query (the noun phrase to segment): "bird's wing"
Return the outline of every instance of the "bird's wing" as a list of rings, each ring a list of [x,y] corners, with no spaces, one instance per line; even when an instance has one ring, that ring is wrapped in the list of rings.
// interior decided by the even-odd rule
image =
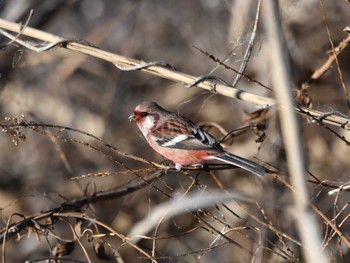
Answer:
[[[155,140],[158,145],[165,147],[173,148],[177,149],[198,150],[213,150],[222,151],[222,148],[217,140],[211,135],[193,122],[178,115],[174,115],[173,117],[169,117],[166,121],[162,123],[152,131],[151,135]]]

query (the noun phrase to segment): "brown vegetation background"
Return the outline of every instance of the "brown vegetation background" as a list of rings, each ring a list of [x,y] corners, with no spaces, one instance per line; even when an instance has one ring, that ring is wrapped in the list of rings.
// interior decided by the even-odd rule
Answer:
[[[0,121],[4,132],[0,136],[0,191],[2,258],[6,262],[45,262],[40,260],[63,257],[62,262],[149,262],[151,257],[154,262],[304,262],[303,249],[295,222],[296,212],[293,208],[292,190],[288,188],[289,180],[285,152],[276,109],[261,113],[262,122],[251,113],[259,109],[254,105],[208,91],[163,79],[140,71],[120,71],[110,63],[59,47],[40,53],[30,51],[0,35],[2,48],[0,55]],[[0,1],[0,17],[6,20],[25,23],[31,9],[35,12],[27,25],[65,38],[84,40],[110,52],[145,61],[162,61],[170,64],[180,71],[195,76],[214,75],[231,84],[238,74],[219,66],[198,48],[224,61],[231,67],[239,69],[253,29],[257,1],[221,1],[217,0],[185,1],[59,1],[5,1]],[[330,38],[336,45],[348,37],[343,28],[350,25],[350,4],[346,1],[279,1],[286,43],[286,54],[291,62],[293,94],[299,94],[298,103],[325,113],[331,113],[349,119],[349,99],[343,87],[349,92],[350,76],[350,49],[346,48],[338,55],[339,67],[335,64],[309,87],[301,92],[301,88],[328,58],[331,52]],[[251,127],[224,142],[226,150],[256,161],[277,172],[276,176],[269,175],[260,179],[240,169],[178,172],[170,171],[158,179],[145,182],[139,177],[148,178],[156,171],[152,165],[119,154],[126,153],[159,163],[164,160],[151,150],[128,118],[137,104],[145,100],[154,100],[167,109],[178,112],[207,127],[219,140],[232,130],[258,122],[261,128]],[[328,192],[348,183],[350,175],[349,129],[322,124],[322,120],[312,120],[298,115],[302,130],[301,134],[309,171],[306,178],[311,200],[339,230],[338,234],[313,209],[322,242],[321,250],[331,262],[350,262],[350,247],[346,240],[350,239],[349,210],[349,194],[346,189],[329,196]],[[248,195],[254,202],[229,201],[194,211],[188,211],[162,222],[134,247],[115,233],[125,236],[136,223],[151,213],[156,206],[178,195],[188,196],[192,193],[208,193],[219,190]],[[243,77],[236,87],[262,96],[275,97],[269,69],[268,47],[261,14],[253,49],[245,74],[266,85],[269,90]],[[6,227],[22,222],[15,234],[7,233]],[[111,195],[90,202],[97,193],[102,194],[112,191]],[[88,134],[103,139],[102,143]],[[75,202],[83,197],[84,203]],[[341,69],[343,80],[338,77]],[[61,128],[68,127],[79,131]]]

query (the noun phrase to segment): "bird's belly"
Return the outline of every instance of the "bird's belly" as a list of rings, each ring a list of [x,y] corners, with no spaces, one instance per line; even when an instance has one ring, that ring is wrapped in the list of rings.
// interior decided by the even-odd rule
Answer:
[[[192,150],[182,149],[166,148],[162,147],[162,149],[157,149],[157,150],[161,155],[177,164],[185,165],[200,164],[204,163],[207,156],[211,153],[205,150]]]

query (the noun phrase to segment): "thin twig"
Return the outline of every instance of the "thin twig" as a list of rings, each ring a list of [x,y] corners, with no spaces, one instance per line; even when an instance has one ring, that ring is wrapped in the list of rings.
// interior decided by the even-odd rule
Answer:
[[[330,69],[334,62],[337,56],[341,54],[341,53],[350,43],[350,34],[338,44],[331,53],[331,54],[325,62],[318,68],[314,71],[309,80],[308,80],[301,85],[302,90],[305,90],[310,88],[314,82],[320,78]]]
[[[347,104],[348,108],[348,112],[350,115],[350,101],[348,92],[344,82],[343,74],[341,70],[340,65],[333,41],[331,35],[327,20],[327,15],[324,7],[323,0],[319,0],[322,11],[323,16],[324,20],[325,26],[330,44],[332,49],[332,53],[334,53],[334,57],[336,64],[339,77],[343,90]]]
[[[238,71],[239,71],[240,74],[238,74],[232,84],[233,87],[236,87],[237,84],[241,78],[248,64],[249,59],[251,55],[251,54],[255,41],[257,29],[261,11],[261,0],[259,0],[257,6],[256,14],[255,19],[254,25],[249,42],[246,50],[244,56],[242,63]]]
[[[85,196],[69,200],[63,203],[56,207],[50,209],[32,217],[27,217],[20,221],[15,223],[10,224],[8,223],[5,229],[0,229],[0,244],[2,241],[3,250],[6,242],[5,242],[7,238],[11,238],[22,230],[28,227],[34,225],[32,220],[36,220],[39,218],[46,218],[50,217],[54,213],[64,213],[70,211],[79,211],[84,207],[91,204],[104,201],[122,197],[128,195],[137,191],[148,185],[152,185],[152,187],[156,187],[151,183],[155,180],[166,174],[164,171],[159,170],[143,179],[134,183],[127,183],[124,185],[119,186],[110,190],[97,192],[89,196]],[[5,254],[3,251],[2,256],[3,254],[3,258]],[[11,217],[8,219],[11,220]]]

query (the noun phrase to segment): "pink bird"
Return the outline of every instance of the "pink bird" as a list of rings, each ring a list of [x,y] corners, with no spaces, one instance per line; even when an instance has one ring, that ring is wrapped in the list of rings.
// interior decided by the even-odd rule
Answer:
[[[174,162],[177,170],[181,170],[182,165],[199,165],[211,160],[218,160],[242,168],[259,176],[265,175],[269,170],[256,163],[225,151],[220,144],[214,137],[190,120],[178,114],[173,113],[166,110],[161,107],[156,103],[151,101],[145,101],[138,105],[134,110],[134,114],[129,117],[130,121],[135,122],[150,146],[156,151],[166,158]]]

